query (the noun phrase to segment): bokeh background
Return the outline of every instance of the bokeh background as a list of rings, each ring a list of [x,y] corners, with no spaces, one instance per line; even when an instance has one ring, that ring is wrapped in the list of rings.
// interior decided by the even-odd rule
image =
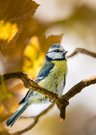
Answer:
[[[0,73],[2,74],[10,72],[22,71],[27,73],[32,79],[35,79],[44,61],[45,55],[48,48],[52,43],[61,43],[68,52],[69,55],[74,49],[78,47],[85,48],[92,51],[96,52],[96,0],[45,0],[21,0],[0,0]],[[96,135],[96,85],[84,89],[81,93],[77,95],[72,99],[70,100],[70,104],[67,109],[66,119],[62,123],[59,119],[59,110],[55,107],[47,114],[41,118],[40,122],[31,130],[23,134],[26,135],[32,135],[30,134],[39,135],[61,135]],[[7,132],[14,132],[23,128],[29,125],[32,119],[26,120],[20,120],[11,128],[7,128],[5,125],[5,121],[6,117],[15,111],[18,106],[19,100],[23,97],[26,92],[26,90],[20,80],[9,80],[6,83],[2,77],[2,84],[0,87],[0,135],[5,135],[10,134]],[[65,92],[74,85],[81,80],[92,76],[96,75],[96,61],[94,58],[87,56],[83,54],[79,54],[72,58],[68,59],[68,73],[66,86],[64,92]],[[30,111],[26,110],[26,115],[28,115]]]

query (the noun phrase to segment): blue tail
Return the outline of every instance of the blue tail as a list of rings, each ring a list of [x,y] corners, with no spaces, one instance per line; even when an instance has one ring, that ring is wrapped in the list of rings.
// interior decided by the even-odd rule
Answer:
[[[13,126],[13,125],[16,121],[27,108],[29,105],[28,101],[27,103],[26,103],[20,108],[7,120],[6,125],[9,126]]]

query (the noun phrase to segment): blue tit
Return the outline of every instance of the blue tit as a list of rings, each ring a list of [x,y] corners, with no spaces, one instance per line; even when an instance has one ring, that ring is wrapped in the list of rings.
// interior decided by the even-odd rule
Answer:
[[[53,44],[49,49],[46,55],[46,59],[44,64],[41,69],[38,75],[36,80],[35,81],[42,87],[43,87],[48,90],[52,92],[58,94],[56,95],[61,96],[66,82],[67,68],[67,60],[66,55],[67,51],[65,51],[63,47],[59,44]],[[31,110],[31,112],[32,116],[37,115],[46,108],[47,108],[50,103],[51,105],[51,100],[50,102],[49,98],[48,98],[41,94],[37,92],[31,90],[30,89],[22,100],[21,100],[19,104],[20,106],[16,112],[6,121],[7,126],[12,126],[25,110],[30,106]]]

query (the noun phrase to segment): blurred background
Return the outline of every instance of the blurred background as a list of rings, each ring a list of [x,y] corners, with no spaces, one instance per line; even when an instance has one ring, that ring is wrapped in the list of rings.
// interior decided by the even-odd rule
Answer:
[[[61,43],[64,48],[67,50],[69,55],[75,48],[79,47],[88,49],[88,50],[96,52],[96,0],[45,0],[21,0],[4,0],[0,0],[0,73],[2,74],[10,72],[22,71],[27,73],[30,78],[35,79],[44,61],[46,52],[49,46],[53,43]],[[84,89],[82,92],[70,100],[70,104],[67,109],[66,119],[62,123],[59,119],[59,112],[56,106],[49,113],[42,117],[39,123],[31,130],[23,134],[25,135],[29,135],[33,134],[38,135],[61,135],[96,135],[96,85]],[[2,84],[0,87],[0,135],[5,135],[10,134],[7,132],[14,132],[23,128],[29,125],[32,120],[20,120],[11,128],[7,128],[5,125],[5,120],[9,115],[15,111],[21,98],[26,94],[26,90],[20,80],[8,80],[6,83],[2,77]],[[96,75],[96,60],[89,56],[79,54],[72,58],[68,59],[68,73],[66,86],[64,92],[68,91],[71,87],[83,79]],[[26,111],[27,116],[30,111]]]

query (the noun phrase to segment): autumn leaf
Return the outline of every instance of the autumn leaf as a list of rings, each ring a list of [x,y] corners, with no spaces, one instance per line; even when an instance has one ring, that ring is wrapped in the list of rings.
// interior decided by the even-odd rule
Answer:
[[[43,53],[44,51],[44,55],[45,55],[48,49],[51,45],[56,43],[60,43],[63,36],[63,34],[59,35],[51,35],[47,37],[43,34],[41,36],[37,36],[39,41],[40,48],[42,51]]]
[[[28,40],[29,36],[24,28],[24,31],[23,30],[23,23],[28,21],[32,16],[35,12],[39,5],[35,1],[31,0],[14,0],[3,0],[5,1],[0,0],[0,50],[4,55],[9,56],[7,55],[12,56],[19,57],[23,48],[24,48],[26,44],[26,40]],[[25,32],[27,35],[24,34],[24,32]],[[29,29],[30,28],[25,28],[27,29]],[[11,4],[11,9],[10,7]],[[35,26],[30,26],[33,27]],[[18,53],[16,53],[17,52],[18,50]],[[22,34],[23,32],[23,35]]]
[[[0,21],[0,41],[2,41],[2,42],[0,42],[3,45],[2,43],[5,41],[7,41],[8,44],[14,37],[18,31],[18,26],[15,23],[12,24],[12,23],[9,22]],[[4,47],[4,46],[3,47]]]
[[[32,16],[35,12],[39,5],[40,4],[38,4],[35,2],[31,0],[2,0],[4,1],[0,0],[0,20],[5,20],[3,21],[7,20],[6,21],[17,19],[21,19],[21,17],[25,17]],[[10,7],[11,5],[11,9]]]
[[[40,66],[41,66],[43,60],[44,62],[44,53],[40,50],[40,46],[39,42],[38,37],[35,36],[31,38],[30,42],[26,48],[25,48],[24,52],[24,56],[23,71],[26,72],[31,78],[35,78],[38,72]]]

